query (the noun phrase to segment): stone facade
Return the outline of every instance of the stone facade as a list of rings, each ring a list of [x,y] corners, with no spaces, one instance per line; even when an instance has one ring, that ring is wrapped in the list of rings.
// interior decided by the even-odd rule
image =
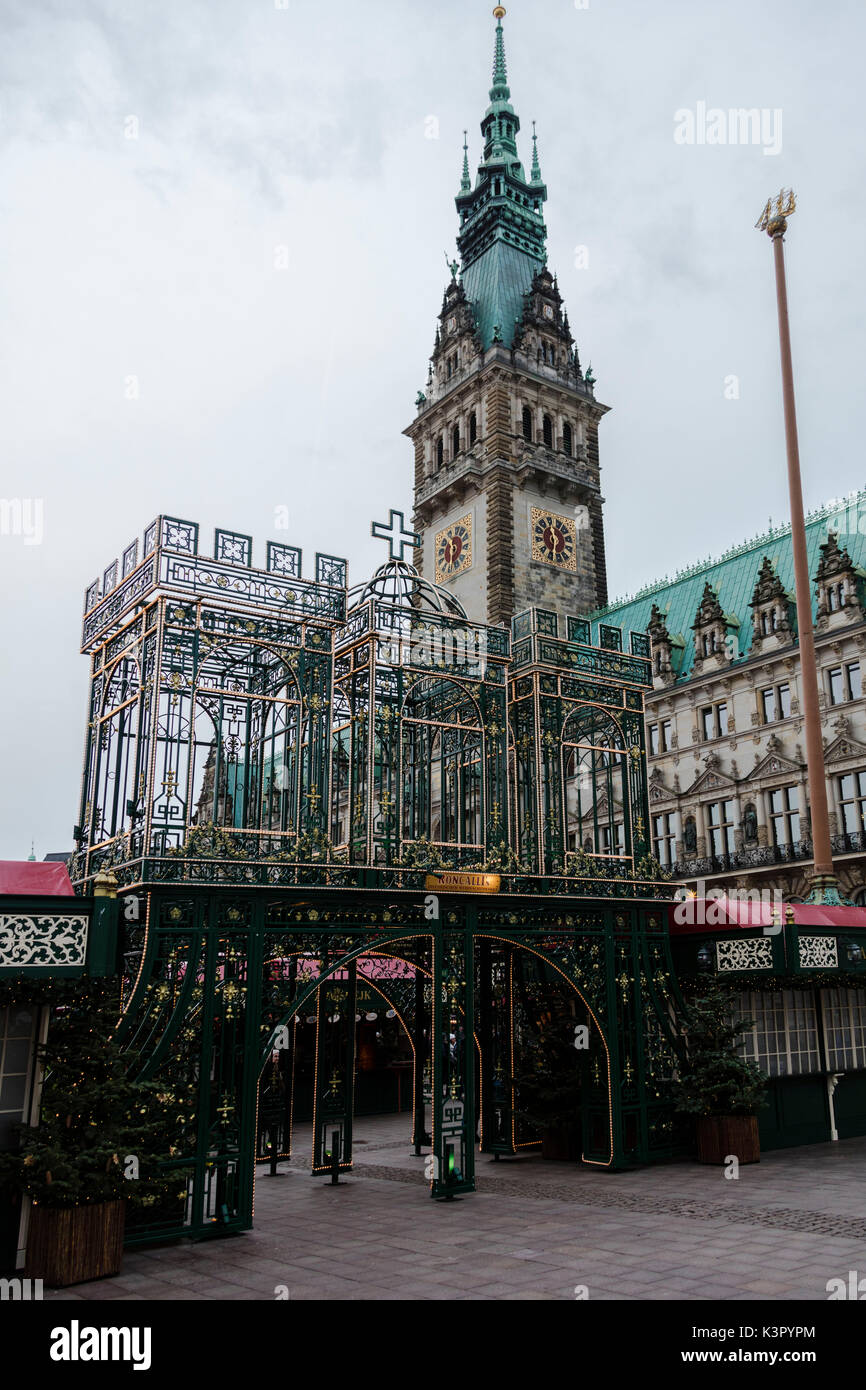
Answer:
[[[735,591],[734,575],[708,580],[694,622],[694,653],[690,663],[684,634],[671,632],[662,610],[673,603],[662,588],[654,591],[650,622],[654,667],[654,690],[647,698],[650,805],[655,853],[688,886],[771,890],[794,902],[807,896],[812,863],[794,595],[781,582],[769,555],[753,548],[754,580],[749,634],[743,646],[741,614],[725,611],[725,593]],[[812,566],[815,583],[816,646],[834,863],[844,896],[866,903],[866,716],[861,677],[866,675],[866,614],[863,572],[833,532],[826,533],[818,564]]]
[[[415,526],[423,538],[421,569],[426,578],[435,579],[434,538],[454,519],[472,508],[490,521],[482,537],[474,538],[472,568],[448,580],[475,621],[502,623],[533,605],[555,610],[564,617],[594,609],[607,598],[597,433],[598,423],[608,408],[595,400],[592,380],[578,380],[564,353],[559,365],[546,366],[532,360],[533,342],[509,350],[495,343],[486,351],[474,349],[468,330],[453,350],[462,365],[450,379],[440,357],[430,394],[419,404],[417,420],[406,431],[416,450]],[[577,546],[577,570],[566,570],[531,555],[530,507],[544,509],[573,523]],[[452,317],[446,295],[445,321]]]

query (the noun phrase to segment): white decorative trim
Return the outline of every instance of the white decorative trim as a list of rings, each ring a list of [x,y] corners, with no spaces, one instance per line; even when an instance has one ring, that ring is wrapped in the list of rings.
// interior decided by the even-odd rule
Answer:
[[[717,969],[719,973],[749,970],[770,970],[773,966],[772,941],[768,938],[761,937],[745,939],[721,940],[716,942]]]
[[[802,968],[838,968],[838,942],[836,936],[816,935],[801,935],[798,941],[799,963]]]
[[[85,964],[87,941],[88,917],[83,915],[30,916],[21,914],[0,915],[0,968],[76,966]]]

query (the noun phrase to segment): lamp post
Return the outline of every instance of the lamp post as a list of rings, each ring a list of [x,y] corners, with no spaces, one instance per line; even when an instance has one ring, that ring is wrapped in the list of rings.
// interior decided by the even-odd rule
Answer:
[[[776,199],[769,199],[756,226],[767,233],[773,243],[781,358],[783,394],[800,662],[801,691],[804,722],[814,866],[811,890],[812,902],[837,905],[841,900],[833,867],[821,725],[818,701],[818,684],[812,615],[811,577],[809,573],[797,430],[784,255],[784,239],[788,219],[796,209],[796,200],[792,190],[782,190]]]

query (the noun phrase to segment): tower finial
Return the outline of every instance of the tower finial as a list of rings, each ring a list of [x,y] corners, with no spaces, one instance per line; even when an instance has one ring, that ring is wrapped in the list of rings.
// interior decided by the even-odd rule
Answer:
[[[471,182],[468,158],[468,131],[464,129],[464,156],[462,177],[460,189],[461,194],[471,192]]]
[[[497,21],[493,81],[493,86],[490,93],[490,101],[507,101],[510,97],[510,90],[507,83],[507,74],[502,19],[506,13],[505,7],[497,5],[493,12]]]
[[[531,175],[531,182],[539,184],[543,183],[538,154],[536,124],[533,120],[533,132],[532,136],[533,146],[533,157]]]

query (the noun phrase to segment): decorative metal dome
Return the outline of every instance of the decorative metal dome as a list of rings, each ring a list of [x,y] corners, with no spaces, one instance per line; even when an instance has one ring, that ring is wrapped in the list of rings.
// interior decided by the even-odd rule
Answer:
[[[372,598],[391,607],[406,609],[413,612],[424,611],[467,620],[467,615],[463,606],[455,596],[443,587],[435,584],[421,576],[413,566],[402,560],[391,559],[379,568],[368,581],[351,589],[349,593],[349,611]]]

